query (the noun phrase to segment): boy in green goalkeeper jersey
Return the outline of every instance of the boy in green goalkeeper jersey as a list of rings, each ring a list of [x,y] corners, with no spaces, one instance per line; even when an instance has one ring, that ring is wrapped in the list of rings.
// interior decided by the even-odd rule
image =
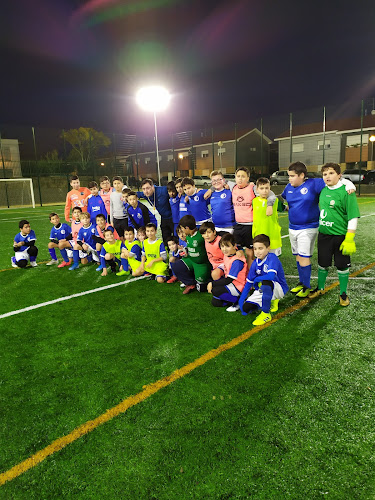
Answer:
[[[333,256],[338,273],[340,288],[340,305],[347,307],[350,303],[347,293],[347,288],[349,277],[350,257],[356,250],[354,239],[358,220],[360,214],[355,194],[348,194],[341,180],[341,170],[339,165],[335,163],[326,163],[322,168],[322,174],[326,187],[321,191],[319,201],[320,212],[318,242],[318,287],[309,294],[309,298],[314,298],[322,294],[324,289],[329,267],[331,266]]]

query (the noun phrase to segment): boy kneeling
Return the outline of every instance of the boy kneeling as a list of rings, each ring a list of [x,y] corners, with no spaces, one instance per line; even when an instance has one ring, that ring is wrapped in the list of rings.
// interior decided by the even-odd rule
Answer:
[[[253,244],[254,254],[256,258],[251,265],[247,278],[247,282],[244,288],[239,301],[239,305],[243,315],[257,311],[259,308],[262,311],[253,322],[253,325],[261,325],[272,320],[270,312],[276,312],[278,309],[278,301],[283,298],[288,289],[283,268],[281,263],[276,255],[270,252],[270,238],[262,233],[254,237]],[[252,292],[249,296],[250,290]]]

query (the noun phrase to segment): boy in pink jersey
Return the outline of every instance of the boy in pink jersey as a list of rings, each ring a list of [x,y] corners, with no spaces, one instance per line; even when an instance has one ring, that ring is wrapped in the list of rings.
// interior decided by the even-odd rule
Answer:
[[[212,266],[213,270],[211,271],[211,275],[213,280],[217,280],[222,277],[224,273],[223,266],[224,259],[224,255],[220,247],[221,236],[217,235],[215,227],[212,222],[205,222],[200,226],[199,230],[205,241],[205,247],[208,258]]]
[[[59,240],[59,249],[67,249],[67,254],[69,258],[69,263],[65,265],[71,265],[73,261],[73,249],[75,244],[76,244],[79,231],[83,225],[80,219],[83,210],[79,207],[74,207],[72,212],[71,235],[72,239],[68,240]],[[83,252],[80,252],[81,263],[86,265],[87,261],[87,254]]]
[[[238,301],[245,286],[247,273],[248,269],[245,257],[238,257],[236,243],[233,235],[229,233],[220,238],[220,246],[224,256],[223,263],[224,273],[223,277],[208,284],[207,291],[213,295],[211,304],[215,307],[227,307],[227,312],[233,312],[239,309]]]
[[[108,223],[110,220],[110,198],[111,194],[115,189],[111,187],[110,179],[106,176],[104,176],[100,178],[100,188],[99,194],[103,201],[105,205],[108,216]]]
[[[72,190],[68,192],[66,199],[65,210],[65,221],[70,222],[73,220],[70,216],[70,209],[76,207],[80,207],[84,212],[87,211],[86,201],[87,197],[91,194],[89,189],[85,187],[80,188],[80,181],[78,175],[72,175],[71,178],[70,183]]]

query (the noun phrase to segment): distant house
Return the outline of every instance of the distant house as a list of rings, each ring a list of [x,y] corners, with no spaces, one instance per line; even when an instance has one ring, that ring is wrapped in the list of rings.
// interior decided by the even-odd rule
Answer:
[[[0,144],[1,144],[0,151],[0,178],[5,178],[22,177],[20,159],[19,144],[18,139],[3,139],[2,137]]]
[[[375,168],[373,144],[370,140],[370,136],[375,136],[375,115],[368,115],[363,118],[362,137],[361,133],[361,121],[360,117],[337,120],[327,120],[324,135],[322,129],[322,123],[315,123],[293,126],[291,141],[289,129],[275,139],[279,146],[279,169],[282,170],[287,168],[291,161],[303,161],[310,171],[318,171],[325,162],[334,162],[340,164],[343,169],[352,167],[359,161],[365,162],[368,169]]]

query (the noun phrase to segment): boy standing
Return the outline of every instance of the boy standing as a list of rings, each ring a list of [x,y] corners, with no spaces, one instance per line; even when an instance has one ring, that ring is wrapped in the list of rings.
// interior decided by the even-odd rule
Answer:
[[[110,179],[106,176],[102,176],[100,179],[100,189],[99,193],[105,205],[107,213],[107,220],[109,223],[110,219],[110,197],[111,193],[115,190],[111,186]]]
[[[107,212],[104,202],[99,194],[99,190],[96,181],[91,181],[88,185],[91,195],[88,201],[87,206],[87,210],[90,215],[90,219],[92,224],[96,224],[96,215],[103,214],[106,218]]]
[[[212,189],[208,190],[208,194],[212,193],[210,200],[212,215],[212,220],[219,235],[222,235],[227,232],[229,233],[233,233],[235,222],[235,217],[232,199],[232,193],[230,189],[223,188],[226,182],[221,171],[213,171],[210,175],[212,185]]]
[[[211,221],[211,214],[208,208],[209,201],[204,198],[204,196],[207,190],[201,189],[198,191],[196,187],[193,179],[189,177],[185,177],[182,182],[182,186],[186,195],[190,201],[188,202],[190,214],[195,218],[198,229],[203,223],[207,221]]]
[[[141,227],[146,225],[151,222],[157,226],[157,220],[155,216],[146,206],[139,202],[137,194],[133,191],[129,191],[127,195],[127,206],[128,222],[130,226],[137,230]]]
[[[124,213],[123,198],[122,190],[124,186],[123,179],[119,176],[115,176],[113,179],[113,186],[115,190],[111,193],[110,198],[110,216],[111,224],[116,230],[122,241],[124,240],[124,232],[128,225],[128,220],[126,214]]]
[[[84,187],[80,188],[80,181],[78,175],[73,175],[70,180],[70,184],[72,188],[72,190],[68,192],[66,199],[65,210],[65,220],[70,223],[72,220],[70,216],[70,208],[79,207],[84,211],[88,210],[87,209],[85,199],[91,194],[88,188]]]
[[[326,185],[320,193],[319,202],[320,210],[318,244],[318,287],[309,294],[309,298],[314,298],[322,294],[324,289],[329,267],[331,266],[333,257],[338,274],[340,289],[340,306],[348,306],[350,302],[347,292],[347,288],[349,277],[350,257],[356,250],[354,239],[358,220],[360,214],[355,194],[348,194],[341,178],[341,170],[339,165],[335,163],[326,163],[322,168],[323,179]]]
[[[19,223],[20,232],[15,236],[14,241],[13,247],[15,254],[15,256],[11,258],[12,267],[17,268],[25,268],[30,261],[30,267],[37,267],[36,259],[38,252],[38,248],[35,246],[36,238],[35,232],[31,229],[29,221],[25,220],[21,220]]]

